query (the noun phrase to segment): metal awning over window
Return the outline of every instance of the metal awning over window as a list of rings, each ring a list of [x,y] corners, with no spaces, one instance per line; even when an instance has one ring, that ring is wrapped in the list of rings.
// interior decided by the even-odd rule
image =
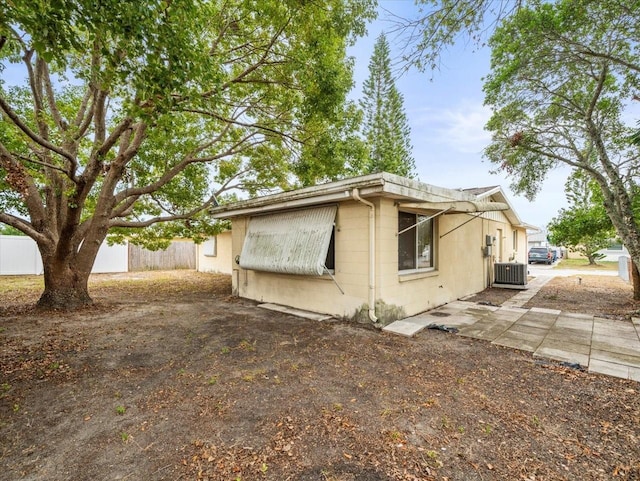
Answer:
[[[279,273],[303,275],[322,275],[325,270],[324,264],[329,246],[337,208],[336,204],[330,206],[251,217],[240,257],[240,267],[247,269]]]

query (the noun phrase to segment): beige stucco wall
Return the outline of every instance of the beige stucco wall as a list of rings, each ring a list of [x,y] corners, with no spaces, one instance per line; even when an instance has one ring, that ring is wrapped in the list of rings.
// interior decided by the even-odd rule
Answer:
[[[234,294],[259,301],[281,304],[307,310],[339,316],[351,317],[367,299],[368,285],[368,211],[364,205],[353,202],[345,202],[340,204],[336,217],[335,252],[336,267],[334,277],[345,293],[342,294],[329,275],[319,277],[286,275],[247,270],[242,268],[234,262],[232,279]],[[233,244],[232,258],[240,256],[249,218],[234,219],[232,224]]]
[[[498,256],[487,258],[482,254],[487,234],[494,237],[501,231],[502,258],[504,262],[513,257],[513,228],[502,212],[487,213],[476,219],[464,214],[446,214],[435,217],[435,270],[406,273],[398,270],[398,206],[391,198],[367,199],[375,204],[376,219],[375,280],[377,301],[383,301],[390,311],[401,312],[408,317],[484,289],[491,282],[492,262]],[[368,207],[354,200],[340,202],[336,218],[336,260],[335,279],[343,290],[343,295],[329,276],[311,277],[276,274],[246,270],[233,263],[233,278],[234,294],[263,302],[270,302],[339,316],[352,317],[359,308],[368,304],[369,268],[369,230]],[[240,254],[249,218],[233,219],[233,245],[232,258]],[[518,244],[526,246],[526,231],[516,228]],[[526,248],[517,250],[516,261],[526,262]]]
[[[201,272],[210,272],[228,274],[232,274],[232,232],[226,231],[215,236],[216,248],[216,256],[206,255],[206,251],[205,244],[201,244],[197,245],[197,253],[196,257],[197,265],[197,270]]]

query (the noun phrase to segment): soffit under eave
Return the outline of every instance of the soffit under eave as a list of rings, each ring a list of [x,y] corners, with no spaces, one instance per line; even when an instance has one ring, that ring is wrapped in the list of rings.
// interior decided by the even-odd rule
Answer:
[[[491,199],[508,205],[509,210],[505,212],[505,215],[513,227],[521,227],[529,230],[532,226],[522,221],[518,215],[502,190],[502,189],[499,185],[491,190],[477,196],[480,199]]]

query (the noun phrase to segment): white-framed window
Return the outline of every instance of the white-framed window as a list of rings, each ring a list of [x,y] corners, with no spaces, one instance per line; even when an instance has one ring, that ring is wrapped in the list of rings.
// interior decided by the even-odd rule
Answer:
[[[427,215],[398,211],[398,270],[402,271],[424,269],[433,269],[435,266],[434,220]]]
[[[513,251],[516,252],[518,251],[518,231],[513,229],[512,236]]]
[[[207,257],[217,257],[217,236],[214,236],[203,242],[202,247],[203,255]]]

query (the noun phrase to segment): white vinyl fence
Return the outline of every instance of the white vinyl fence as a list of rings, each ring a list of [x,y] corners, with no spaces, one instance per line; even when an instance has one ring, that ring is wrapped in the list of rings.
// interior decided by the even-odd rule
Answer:
[[[43,273],[42,261],[36,243],[31,238],[24,236],[12,236],[0,235],[0,275],[39,275]],[[92,270],[93,273],[105,273],[128,272],[128,245],[122,245],[108,246],[105,242],[100,248]]]

